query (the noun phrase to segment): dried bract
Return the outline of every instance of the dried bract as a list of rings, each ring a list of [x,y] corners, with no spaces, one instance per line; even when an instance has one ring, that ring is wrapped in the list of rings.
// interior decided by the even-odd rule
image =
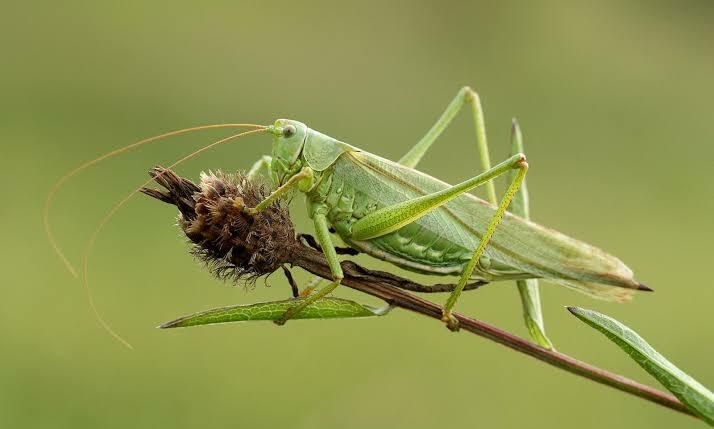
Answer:
[[[254,207],[268,195],[266,188],[249,180],[242,173],[230,174],[219,171],[202,173],[200,183],[196,185],[161,167],[155,167],[149,173],[165,190],[143,188],[142,192],[160,200],[178,206],[180,213],[178,224],[192,243],[192,253],[209,266],[212,272],[222,279],[253,281],[259,277],[273,272],[289,259],[290,253],[296,247],[295,232],[286,205],[277,202],[254,216],[244,213],[243,207]]]

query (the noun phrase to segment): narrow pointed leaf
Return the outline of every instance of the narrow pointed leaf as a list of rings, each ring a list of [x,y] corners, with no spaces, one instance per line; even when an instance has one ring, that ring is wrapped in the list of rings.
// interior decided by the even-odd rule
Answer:
[[[222,307],[191,314],[163,324],[158,327],[163,329],[234,322],[261,320],[278,320],[287,309],[298,302],[303,298],[278,301]],[[309,305],[294,317],[294,319],[323,319],[371,317],[384,315],[389,311],[389,307],[381,308],[380,309],[339,298],[323,298]]]
[[[601,332],[626,352],[642,367],[696,414],[708,423],[714,427],[714,394],[687,374],[682,371],[650,346],[645,340],[627,326],[612,318],[597,312],[576,307],[568,307],[569,311],[581,320]]]
[[[538,279],[528,279],[526,280],[520,280],[516,282],[522,303],[524,320],[529,332],[531,339],[540,346],[550,350],[555,350],[551,341],[546,335],[543,321],[539,290]]]
[[[553,345],[545,333],[539,289],[538,279],[517,280],[517,286],[522,302],[524,320],[529,332],[531,339],[539,345],[548,349],[554,350]],[[509,211],[526,219],[530,219],[529,200],[525,179],[520,188],[512,200]],[[511,154],[524,153],[522,134],[517,122],[514,118],[511,134],[512,145]],[[511,181],[513,178],[514,172],[511,176]]]

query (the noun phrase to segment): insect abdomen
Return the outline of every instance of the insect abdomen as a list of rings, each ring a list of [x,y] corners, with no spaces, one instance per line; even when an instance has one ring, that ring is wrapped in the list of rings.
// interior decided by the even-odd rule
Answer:
[[[366,215],[383,206],[375,201],[373,197],[358,189],[350,182],[340,175],[339,164],[335,175],[333,170],[326,172],[316,195],[311,196],[312,202],[324,203],[330,208],[327,217],[338,234],[346,243],[363,252],[380,259],[386,260],[407,269],[434,274],[459,274],[470,258],[472,251],[452,241],[448,237],[431,230],[416,222],[405,226],[394,232],[362,242],[351,241],[351,228],[354,223]],[[491,280],[493,276],[476,271],[475,278]]]

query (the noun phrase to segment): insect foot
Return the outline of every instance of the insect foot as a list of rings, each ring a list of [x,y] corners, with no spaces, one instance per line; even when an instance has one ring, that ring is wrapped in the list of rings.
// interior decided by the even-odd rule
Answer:
[[[457,332],[460,330],[459,321],[450,313],[452,312],[448,312],[445,310],[442,311],[442,316],[441,320],[446,323],[446,327],[451,331],[453,332]]]
[[[233,201],[233,206],[237,209],[243,211],[246,209],[245,204],[242,198],[240,197],[235,197]]]

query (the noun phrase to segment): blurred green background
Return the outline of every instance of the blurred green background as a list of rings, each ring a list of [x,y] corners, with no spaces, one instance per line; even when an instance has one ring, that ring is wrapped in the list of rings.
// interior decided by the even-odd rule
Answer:
[[[665,355],[710,388],[714,386],[711,264],[713,189],[710,179],[713,150],[714,5],[710,2],[511,2],[462,4],[455,2],[304,2],[12,2],[4,4],[0,25],[2,53],[0,125],[3,201],[1,205],[3,280],[0,304],[0,427],[356,427],[557,427],[566,424],[579,427],[702,427],[698,421],[577,377],[469,334],[451,334],[436,322],[399,310],[382,319],[322,322],[296,321],[280,329],[267,322],[160,332],[158,323],[207,307],[287,297],[288,286],[280,274],[248,291],[216,281],[186,253],[187,246],[174,224],[175,210],[141,196],[131,201],[100,235],[90,266],[92,289],[101,312],[136,348],[130,352],[107,336],[93,319],[80,284],[67,273],[42,234],[41,213],[44,195],[56,179],[79,163],[144,137],[198,124],[241,121],[263,123],[287,116],[369,151],[395,160],[429,128],[462,84],[470,84],[482,94],[494,160],[507,156],[510,117],[518,117],[525,132],[533,217],[537,221],[600,246],[624,259],[655,291],[625,305],[603,303],[549,284],[543,287],[546,328],[559,350],[642,381],[656,383],[606,339],[569,315],[564,305],[577,305],[608,313],[635,328]],[[147,170],[158,162],[165,165],[226,133],[207,132],[160,142],[100,164],[61,190],[52,209],[52,223],[68,255],[77,264],[92,228],[114,202],[145,180]],[[451,182],[472,176],[479,169],[468,116],[463,114],[421,165],[422,170]],[[464,296],[457,309],[524,336],[518,295],[512,283],[501,283]],[[193,179],[206,169],[243,169],[271,149],[267,138],[253,137],[216,149],[181,166],[177,171]],[[292,204],[299,228],[309,231],[301,199]],[[373,302],[344,288],[337,295]],[[361,257],[371,267],[387,267]]]

